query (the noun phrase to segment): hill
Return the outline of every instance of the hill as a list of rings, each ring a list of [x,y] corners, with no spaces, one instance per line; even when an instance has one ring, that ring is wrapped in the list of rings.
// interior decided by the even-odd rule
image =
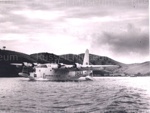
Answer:
[[[119,69],[116,70],[116,72],[120,73],[124,72],[122,73],[133,74],[140,74],[144,75],[150,73],[150,61],[146,61],[148,62],[138,63],[132,64],[128,64]]]
[[[89,60],[91,61],[89,61],[91,65],[118,65],[123,66],[126,64],[121,63],[110,58],[104,56],[100,56],[92,54],[89,54]],[[73,54],[67,54],[61,55],[59,56],[70,61],[75,62],[82,64],[84,56],[83,52],[82,54],[77,55]]]
[[[28,55],[23,53],[7,50],[0,50],[0,63],[15,63],[13,62],[17,63],[28,62],[33,63],[31,62],[35,62],[37,61],[33,59]]]
[[[52,53],[38,53],[32,54],[30,55],[18,52],[7,50],[0,50],[0,77],[5,76],[11,77],[14,76],[18,76],[18,72],[19,72],[23,69],[21,68],[16,68],[16,66],[13,66],[9,64],[12,63],[20,63],[27,62],[34,63],[32,62],[43,63],[58,63],[71,64],[78,63],[82,64],[84,56],[84,54],[83,53],[78,55],[72,54],[56,55]],[[149,74],[150,72],[150,62],[139,63],[131,64],[124,64],[120,62],[114,60],[108,57],[91,54],[89,55],[90,63],[90,64],[95,65],[117,65],[121,66],[121,68],[112,70],[105,70],[108,72],[112,72],[120,74],[120,73],[133,74]],[[98,72],[98,71],[95,73],[106,73],[102,71]]]
[[[18,76],[18,72],[22,70],[18,68],[15,68],[17,67],[9,64],[11,63],[17,63],[28,62],[32,63],[33,62],[37,62],[28,55],[23,53],[7,50],[0,50],[0,77],[7,77],[5,76],[10,77],[14,77]]]
[[[106,72],[106,73],[111,71],[112,72],[118,74],[124,74],[124,73],[128,75],[137,74],[145,75],[146,74],[150,73],[150,64],[149,60],[148,62],[141,63],[129,64],[125,64],[114,60],[110,58],[105,56],[101,56],[92,54],[89,54],[89,58],[91,66],[92,65],[118,65],[121,67],[119,68],[110,70],[106,70]],[[61,57],[68,60],[73,62],[77,62],[81,64],[82,64],[83,58],[84,58],[84,54],[83,53],[78,55],[72,54],[68,54],[60,55],[60,57]],[[100,74],[105,73],[104,71],[96,71],[94,72],[98,74],[99,72]]]
[[[122,67],[127,65],[120,62],[114,60],[108,57],[104,56],[100,56],[92,54],[89,54],[89,59],[90,65],[118,65]],[[83,62],[84,57],[84,53],[78,55],[74,54],[67,54],[61,55],[59,56],[70,61],[82,64]],[[112,72],[116,71],[114,67],[113,69],[107,69],[98,71],[100,70],[94,70],[93,73],[94,74],[101,76],[104,76],[104,74],[112,73]]]
[[[73,62],[67,59],[65,59],[59,56],[52,53],[34,53],[36,54],[31,54],[30,57],[35,60],[39,63],[60,63],[69,64],[73,64]]]
[[[60,57],[66,60],[69,60],[70,62],[82,64],[83,60],[83,58],[81,56],[73,54],[63,54],[65,55],[60,55]]]

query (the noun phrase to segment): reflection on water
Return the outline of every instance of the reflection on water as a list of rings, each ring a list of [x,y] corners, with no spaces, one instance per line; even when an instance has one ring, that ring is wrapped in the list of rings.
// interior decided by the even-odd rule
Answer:
[[[20,113],[71,113],[76,112],[89,113],[150,113],[150,77],[103,77],[105,78],[99,77],[101,78],[95,78],[95,81],[68,82],[33,82],[29,81],[25,78],[0,78],[0,113],[13,113],[11,112]]]

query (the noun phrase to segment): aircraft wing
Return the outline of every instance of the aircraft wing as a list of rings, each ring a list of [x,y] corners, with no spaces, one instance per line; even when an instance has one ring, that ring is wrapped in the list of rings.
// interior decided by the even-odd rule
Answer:
[[[22,66],[22,63],[11,63],[11,65],[20,66]]]
[[[106,68],[119,68],[119,66],[117,65],[86,65],[77,64],[73,65],[63,65],[63,66],[59,68],[55,68],[55,70],[63,70],[74,71],[78,71],[91,70],[104,70]]]
[[[106,68],[118,68],[120,66],[116,65],[81,65],[81,69],[80,67],[79,70],[104,70]]]
[[[37,63],[30,63],[25,62],[21,63],[10,63],[10,65],[14,65],[19,67],[20,65],[20,67],[23,66],[32,67],[37,65]]]

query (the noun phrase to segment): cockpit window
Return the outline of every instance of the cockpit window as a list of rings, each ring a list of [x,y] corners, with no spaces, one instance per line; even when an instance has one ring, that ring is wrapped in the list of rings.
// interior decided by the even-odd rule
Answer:
[[[43,65],[38,65],[37,68],[47,68],[47,65],[45,65],[41,64]]]

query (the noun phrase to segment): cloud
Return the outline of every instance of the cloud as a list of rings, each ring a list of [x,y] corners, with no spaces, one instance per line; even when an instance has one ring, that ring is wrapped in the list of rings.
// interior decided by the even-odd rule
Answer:
[[[111,57],[114,54],[118,54],[118,56],[125,56],[126,53],[130,54],[131,53],[135,55],[140,54],[140,56],[144,55],[146,56],[148,52],[148,23],[149,19],[148,8],[148,0],[85,0],[43,0],[45,1],[37,0],[33,0],[29,1],[25,0],[0,0],[0,38],[2,42],[0,42],[1,45],[5,45],[13,50],[22,51],[29,53],[38,52],[42,51],[53,52],[57,54],[70,53],[80,53],[84,51],[87,47],[97,54],[101,55],[102,53]],[[99,53],[98,50],[102,50]]]
[[[128,23],[127,30],[123,32],[119,32],[114,34],[114,33],[107,32],[103,32],[102,35],[98,36],[94,38],[93,39],[92,46],[95,47],[101,47],[103,45],[107,45],[112,53],[115,55],[125,55],[127,56],[131,54],[139,54],[145,56],[149,55],[149,36],[148,32],[144,32],[139,28],[137,28],[133,25]]]
[[[45,20],[49,20],[49,21],[61,18],[61,17],[66,15],[65,14],[63,11],[49,11],[35,10],[23,10],[21,11],[13,11],[12,13],[14,14],[21,15],[27,18],[31,19],[35,20],[33,19]]]

